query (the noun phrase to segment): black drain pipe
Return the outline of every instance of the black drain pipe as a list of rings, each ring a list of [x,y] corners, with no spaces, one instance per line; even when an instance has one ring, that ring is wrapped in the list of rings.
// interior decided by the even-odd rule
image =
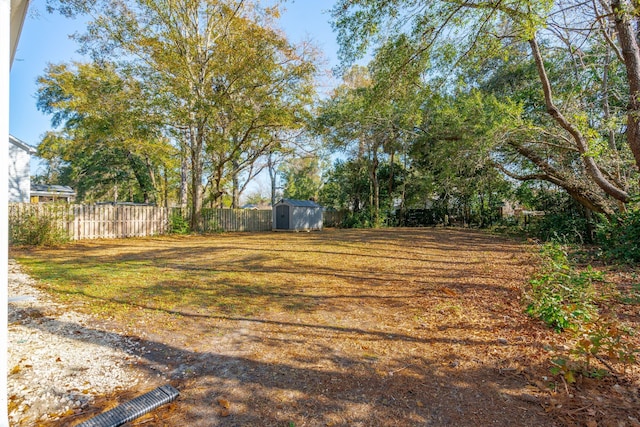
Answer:
[[[179,391],[170,385],[164,385],[122,404],[117,407],[79,424],[75,427],[116,427],[121,426],[159,407],[176,399],[179,395]]]

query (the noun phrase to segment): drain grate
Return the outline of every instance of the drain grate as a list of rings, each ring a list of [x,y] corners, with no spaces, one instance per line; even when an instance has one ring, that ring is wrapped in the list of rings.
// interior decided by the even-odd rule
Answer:
[[[164,385],[135,398],[78,425],[75,427],[118,427],[143,415],[159,407],[176,399],[179,395],[179,391],[170,385]]]

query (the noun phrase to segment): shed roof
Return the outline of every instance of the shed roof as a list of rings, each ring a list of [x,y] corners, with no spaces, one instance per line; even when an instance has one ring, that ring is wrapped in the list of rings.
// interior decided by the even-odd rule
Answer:
[[[280,199],[282,200],[278,203],[283,203],[298,207],[309,207],[320,208],[321,206],[314,202],[309,200],[284,199]]]

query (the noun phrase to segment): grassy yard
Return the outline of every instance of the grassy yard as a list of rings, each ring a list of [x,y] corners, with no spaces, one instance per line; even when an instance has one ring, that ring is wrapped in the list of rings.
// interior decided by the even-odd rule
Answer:
[[[523,313],[522,290],[535,270],[535,255],[527,245],[478,232],[441,229],[401,229],[397,230],[331,230],[315,233],[222,234],[218,235],[82,242],[54,249],[12,250],[12,255],[55,297],[97,317],[96,327],[108,327],[135,338],[147,349],[145,370],[164,363],[169,381],[182,391],[180,401],[152,414],[155,425],[223,426],[240,425],[273,426],[382,425],[553,425],[568,418],[558,405],[561,380],[548,378],[548,350],[558,343],[558,336]],[[591,419],[607,419],[596,410]],[[581,404],[577,391],[570,398]]]

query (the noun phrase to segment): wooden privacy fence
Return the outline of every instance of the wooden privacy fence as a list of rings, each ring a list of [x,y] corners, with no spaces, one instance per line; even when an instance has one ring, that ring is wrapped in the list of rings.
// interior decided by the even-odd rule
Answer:
[[[346,215],[344,211],[323,211],[323,227],[340,227],[342,224]]]
[[[113,205],[82,205],[9,203],[10,228],[26,217],[49,218],[55,226],[65,231],[72,240],[111,238],[140,237],[167,234],[171,231],[171,215],[180,215],[188,222],[187,214],[179,208],[168,208],[149,206]],[[255,232],[272,230],[272,210],[224,209],[203,209],[199,228],[200,232],[219,232],[248,231]],[[344,215],[342,212],[324,212],[324,226],[331,227],[339,225]]]
[[[272,231],[272,210],[227,209],[203,209],[202,212],[201,222],[199,231],[206,232],[233,231]]]
[[[107,238],[141,237],[165,234],[169,231],[169,224],[170,210],[165,208],[152,206],[106,205],[72,205],[50,204],[9,204],[10,227],[19,222],[20,218],[28,216],[49,218],[56,226],[64,230],[72,240]]]

